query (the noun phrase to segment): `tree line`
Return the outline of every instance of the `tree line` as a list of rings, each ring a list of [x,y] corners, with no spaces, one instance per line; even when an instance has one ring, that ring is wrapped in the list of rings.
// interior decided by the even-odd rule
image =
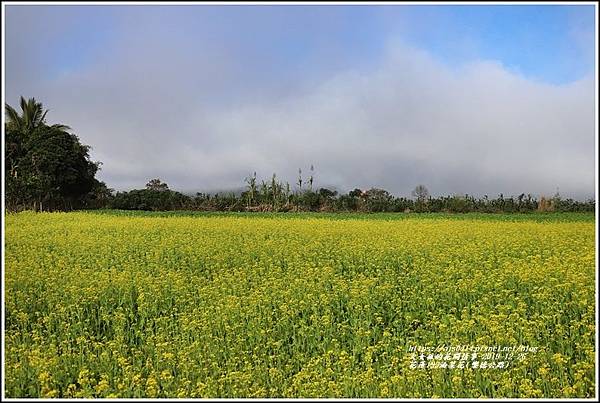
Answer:
[[[168,185],[157,178],[150,180],[143,189],[115,192],[95,177],[102,163],[91,161],[89,154],[90,147],[82,143],[67,125],[48,125],[45,118],[48,111],[33,98],[26,100],[21,96],[20,113],[6,103],[5,146],[5,205],[8,211],[30,210],[45,211],[106,208],[111,209],[159,211],[169,210],[297,212],[301,211],[326,212],[450,212],[524,213],[540,211],[576,212],[595,211],[595,201],[591,199],[584,202],[561,198],[558,192],[551,198],[542,197],[538,199],[529,194],[506,197],[501,194],[495,198],[461,195],[432,197],[424,185],[415,186],[411,197],[396,197],[384,189],[374,188],[363,190],[358,188],[340,195],[336,190],[325,188],[314,189],[314,166],[310,167],[309,175],[304,179],[300,168],[293,190],[289,183],[279,180],[275,174],[268,180],[258,180],[256,173],[245,179],[245,189],[241,194],[229,193],[197,193],[192,196],[169,189]]]
[[[591,199],[585,202],[562,198],[557,194],[550,198],[542,197],[538,199],[529,194],[507,197],[501,194],[497,198],[482,197],[478,198],[470,195],[462,195],[431,197],[424,185],[418,185],[412,193],[412,198],[394,196],[384,189],[374,188],[363,190],[357,188],[343,195],[329,188],[291,190],[288,183],[278,181],[274,174],[272,179],[256,185],[254,177],[249,180],[246,188],[241,194],[229,193],[198,193],[193,196],[170,190],[167,185],[158,179],[154,179],[148,183],[145,189],[117,192],[107,200],[106,208],[129,210],[143,210],[154,211],[177,210],[255,212],[413,212],[421,213],[428,212],[469,213],[467,212],[497,213],[566,212],[595,212],[595,201]]]

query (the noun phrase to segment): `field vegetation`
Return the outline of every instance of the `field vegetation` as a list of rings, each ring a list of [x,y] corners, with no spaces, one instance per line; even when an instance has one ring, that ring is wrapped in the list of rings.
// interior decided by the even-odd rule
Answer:
[[[593,397],[595,385],[595,234],[593,214],[578,213],[510,215],[496,214],[262,214],[165,212],[153,213],[103,211],[99,212],[45,213],[24,212],[6,215],[5,230],[5,392],[8,397]],[[414,368],[409,347],[441,345],[530,346],[539,350],[503,368]]]

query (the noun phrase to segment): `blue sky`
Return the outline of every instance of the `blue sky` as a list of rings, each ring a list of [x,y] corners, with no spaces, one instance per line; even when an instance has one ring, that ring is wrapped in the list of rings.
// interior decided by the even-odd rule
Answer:
[[[503,5],[483,6],[479,5],[341,6],[214,6],[191,5],[181,7],[145,6],[7,6],[7,20],[10,50],[10,34],[19,35],[21,21],[43,26],[32,27],[39,35],[38,54],[52,75],[84,66],[116,45],[122,36],[126,36],[140,14],[157,22],[156,30],[168,33],[182,33],[212,37],[215,41],[234,41],[258,52],[267,51],[280,63],[288,67],[308,62],[322,44],[324,38],[343,53],[346,63],[367,63],[380,56],[389,37],[398,37],[428,51],[441,60],[452,65],[459,65],[473,59],[492,59],[521,74],[545,82],[561,84],[575,80],[593,71],[594,53],[594,7],[590,5]],[[48,28],[52,35],[43,35]]]
[[[417,33],[408,33],[411,42],[428,50],[441,59],[453,64],[459,64],[473,58],[497,60],[507,67],[523,75],[545,82],[562,84],[575,80],[593,71],[594,10],[592,6],[522,6],[500,5],[488,7],[467,5],[450,7],[432,7],[433,23]],[[421,8],[415,7],[413,12],[417,20],[424,13]]]
[[[416,138],[437,139],[426,113],[427,107],[443,98],[455,104],[463,94],[479,91],[468,85],[487,85],[501,108],[516,100],[549,97],[556,102],[547,108],[577,109],[594,87],[595,6],[524,5],[297,6],[24,6],[6,6],[6,101],[14,105],[20,95],[35,96],[52,110],[48,117],[72,125],[84,141],[92,145],[94,156],[105,163],[101,176],[115,188],[140,187],[148,177],[161,175],[179,187],[191,190],[232,186],[242,173],[256,169],[269,176],[273,170],[289,176],[298,169],[280,156],[306,129],[312,119],[327,127],[334,114],[361,116],[365,120],[347,128],[347,138],[318,132],[313,126],[301,146],[316,139],[330,142],[306,148],[305,164],[325,167],[322,184],[344,188],[372,182],[404,195],[419,181],[427,181],[437,187],[431,192],[518,193],[530,184],[534,191],[547,191],[533,185],[542,179],[533,174],[525,184],[512,186],[515,177],[502,175],[473,182],[472,188],[440,177],[439,157],[423,152],[421,169],[413,169],[414,164],[401,168],[415,174],[399,181],[384,175],[389,170],[372,166],[362,174],[348,174],[347,155],[334,141],[351,144],[355,136],[370,141],[385,137],[382,148],[390,142],[410,151],[411,159],[422,147],[414,144]],[[189,167],[172,164],[161,170],[148,165],[148,161],[181,159],[181,146],[190,156],[202,149],[211,166],[197,165],[198,175],[189,176]],[[392,119],[385,125],[379,112],[403,103],[423,120],[405,123]],[[467,132],[467,118],[458,110],[451,116],[436,117],[457,132]],[[396,88],[389,105],[364,101],[385,99],[386,84],[372,85],[388,73]],[[581,135],[581,150],[593,143],[593,117],[585,115],[587,131]],[[574,195],[593,194],[593,173],[581,185],[571,186]],[[518,123],[528,131],[544,129],[532,115],[530,123]],[[131,162],[142,141],[146,152],[137,165]],[[575,167],[578,177],[593,163],[593,153],[584,157],[587,168]],[[569,129],[567,120],[584,117],[564,116],[565,131],[581,131],[578,122]],[[335,164],[319,152],[320,148],[339,154]],[[522,110],[505,110],[504,117],[521,118]],[[463,157],[448,162],[458,175]],[[464,135],[476,150],[484,146],[481,141]],[[516,89],[509,94],[497,85],[504,81]],[[564,164],[583,158],[577,153],[565,156]],[[561,182],[574,182],[554,177],[543,178],[542,183]],[[343,109],[324,116],[323,112],[334,104]],[[374,126],[388,134],[377,137],[370,132]],[[213,167],[235,158],[229,169]],[[302,108],[313,115],[299,115],[291,108]],[[383,166],[396,167],[393,154]],[[231,143],[246,145],[231,154]],[[172,140],[172,149],[163,147],[166,136]],[[517,158],[506,143],[508,159]],[[282,147],[273,155],[273,140]],[[379,151],[373,151],[373,159],[382,158]],[[361,124],[365,126],[362,133],[354,133]],[[563,145],[557,132],[556,146]],[[117,147],[111,136],[121,139]],[[498,116],[489,117],[490,126]],[[431,89],[435,82],[440,93]]]

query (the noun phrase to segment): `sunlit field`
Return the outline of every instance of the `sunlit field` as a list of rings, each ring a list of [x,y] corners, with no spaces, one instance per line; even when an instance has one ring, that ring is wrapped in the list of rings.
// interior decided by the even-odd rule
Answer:
[[[80,213],[24,213],[6,215],[5,250],[5,392],[8,397],[555,397],[590,397],[594,396],[595,294],[595,260],[594,217],[590,214],[473,215],[344,215]],[[420,357],[412,355],[410,346],[433,347],[440,346],[527,346],[538,351],[506,361],[504,368],[477,356],[478,366],[452,355],[453,368],[419,368]]]

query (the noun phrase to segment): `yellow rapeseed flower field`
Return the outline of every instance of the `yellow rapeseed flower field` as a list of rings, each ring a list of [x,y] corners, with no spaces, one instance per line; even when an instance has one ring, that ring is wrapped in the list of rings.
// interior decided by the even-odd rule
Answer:
[[[5,250],[5,392],[8,397],[554,397],[590,397],[594,395],[595,296],[595,254],[594,219],[526,219],[403,215],[397,219],[360,216],[178,215],[25,212],[6,215]],[[525,346],[536,351],[506,359],[502,367],[481,355],[466,360],[440,350],[422,357],[412,347],[462,346]],[[436,357],[450,366],[437,368],[429,366]]]

